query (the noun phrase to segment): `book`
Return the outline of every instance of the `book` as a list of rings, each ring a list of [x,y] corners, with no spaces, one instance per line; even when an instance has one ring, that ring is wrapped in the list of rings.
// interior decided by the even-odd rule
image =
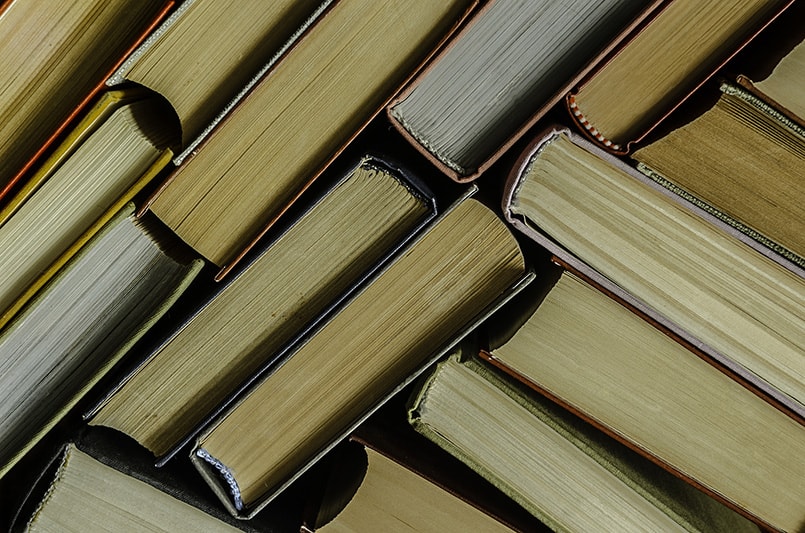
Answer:
[[[64,530],[97,531],[146,529],[154,531],[171,531],[186,530],[232,532],[239,530],[198,510],[145,483],[100,462],[73,446],[68,446],[65,450],[63,459],[52,486],[39,508],[26,525],[24,531],[55,531]]]
[[[307,518],[303,523],[302,531],[332,532],[381,530],[386,531],[548,531],[538,521],[487,481],[455,458],[417,433],[407,424],[402,396],[397,395],[356,429],[347,440],[320,461],[325,472],[319,475],[320,493],[313,495]]]
[[[357,295],[292,351],[198,438],[190,456],[195,465],[233,514],[248,517],[259,510],[394,393],[407,384],[422,368],[464,335],[499,304],[533,278],[514,237],[494,212],[473,198],[465,198],[437,220]]]
[[[805,267],[805,226],[802,207],[805,191],[801,183],[801,170],[805,164],[805,126],[785,113],[786,102],[771,101],[758,92],[740,84],[721,82],[718,102],[691,121],[636,150],[632,156],[641,172],[693,202],[700,204],[715,215],[801,266]],[[788,79],[792,87],[801,87],[805,80],[805,68],[799,72],[791,72]],[[766,81],[779,86],[773,76]]]
[[[412,396],[409,417],[414,428],[466,463],[503,490],[555,531],[759,531],[752,523],[556,405],[501,375],[465,353],[463,363],[456,354],[441,362]]]
[[[795,531],[805,517],[802,464],[792,465],[790,460],[805,444],[805,429],[801,419],[794,419],[707,359],[706,355],[652,323],[648,317],[575,274],[564,270],[539,303],[534,311],[523,306],[519,320],[488,321],[489,347],[481,356],[547,396],[554,399],[668,469],[767,528]]]
[[[458,181],[468,181],[477,177],[572,88],[629,30],[659,7],[660,2],[609,0],[594,2],[567,0],[553,3],[499,1],[490,3],[476,13],[473,18],[389,106],[388,114],[396,128],[448,175]]]
[[[167,460],[194,437],[197,430],[258,373],[271,366],[283,349],[301,336],[355,290],[405,242],[435,215],[434,198],[407,170],[379,157],[365,156],[351,167],[331,188],[282,233],[252,263],[223,287],[137,366],[90,415],[90,424],[110,426],[131,436],[163,460]]]
[[[0,476],[4,473],[75,405],[169,307],[187,287],[203,264],[153,220],[133,219],[134,206],[130,203],[90,240],[0,334]]]
[[[795,122],[801,125],[805,124],[805,102],[801,91],[797,90],[798,84],[801,83],[803,64],[805,60],[805,42],[801,37],[799,43],[782,58],[775,66],[771,74],[764,79],[754,82],[747,75],[739,75],[738,83],[747,88],[756,95],[764,100],[769,106],[780,110],[785,115]]]
[[[13,316],[69,258],[106,222],[153,179],[170,160],[172,151],[170,147],[177,139],[178,130],[172,122],[160,120],[164,109],[159,100],[147,97],[136,91],[111,91],[104,94],[58,148],[0,212],[0,247],[5,251],[0,257],[0,327],[8,322]]]
[[[567,95],[566,100],[571,115],[583,133],[600,146],[615,153],[627,153],[693,92],[760,32],[794,2],[787,0],[778,1],[742,0],[731,2],[683,0],[671,0],[649,20],[635,31],[631,37],[583,80],[579,86]]]
[[[805,377],[802,364],[803,302],[805,298],[805,275],[796,265],[775,261],[735,238],[741,233],[698,210],[694,206],[566,129],[552,128],[536,139],[512,170],[504,199],[504,211],[514,225],[564,260],[648,314],[775,399],[782,407],[801,417],[805,414]]]
[[[29,467],[36,470],[34,477],[17,485],[8,485],[9,489],[19,493],[23,501],[15,508],[8,531],[96,531],[128,531],[132,530],[163,531],[241,531],[255,533],[298,531],[303,509],[299,503],[306,492],[302,486],[260,515],[249,521],[237,520],[224,510],[206,486],[199,484],[197,474],[188,462],[174,462],[161,468],[154,467],[151,453],[112,429],[83,427],[68,433],[61,444],[45,457]]]
[[[363,0],[338,0],[304,33],[204,142],[193,157],[188,159],[161,185],[149,208],[207,260],[223,268],[222,277],[342,149],[381,109],[417,67],[461,19],[473,2],[466,0],[447,0],[398,3]]]
[[[84,0],[66,5],[25,0],[8,0],[0,3],[0,77],[5,80],[0,101],[0,116],[4,116],[0,129],[0,198],[4,198],[67,129],[101,90],[105,80],[124,58],[164,16],[173,3],[165,0],[148,0],[140,2]]]
[[[182,126],[182,151],[176,159],[183,158],[205,131],[211,129],[217,117],[223,114],[236,98],[264,73],[266,67],[281,54],[284,48],[304,31],[331,2],[319,0],[287,1],[266,3],[255,0],[206,2],[194,0],[185,0],[171,15],[124,63],[106,83],[113,87],[128,80],[146,86],[166,98],[179,116]]]
[[[362,484],[346,508],[332,521],[317,530],[324,532],[368,531],[376,527],[389,532],[400,531],[466,531],[473,530],[496,531],[512,531],[487,515],[371,448],[365,448],[367,470]]]

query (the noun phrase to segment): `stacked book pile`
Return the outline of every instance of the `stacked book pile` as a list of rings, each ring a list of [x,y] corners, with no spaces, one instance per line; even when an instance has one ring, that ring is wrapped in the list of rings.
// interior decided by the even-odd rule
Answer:
[[[277,0],[77,0],[69,4],[7,0],[0,7],[0,390],[0,528],[16,531],[468,531],[802,531],[805,526],[805,110],[805,9],[793,0]]]

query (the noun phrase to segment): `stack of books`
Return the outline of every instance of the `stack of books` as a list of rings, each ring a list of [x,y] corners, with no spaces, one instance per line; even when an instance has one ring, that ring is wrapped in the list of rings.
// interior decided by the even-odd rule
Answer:
[[[351,0],[76,2],[70,6],[9,0],[0,5],[0,106],[9,118],[0,129],[0,484],[3,526],[13,530],[465,531],[469,530],[801,531],[805,518],[805,337],[805,256],[803,216],[805,153],[803,6],[791,0],[617,0],[537,2],[522,0]]]

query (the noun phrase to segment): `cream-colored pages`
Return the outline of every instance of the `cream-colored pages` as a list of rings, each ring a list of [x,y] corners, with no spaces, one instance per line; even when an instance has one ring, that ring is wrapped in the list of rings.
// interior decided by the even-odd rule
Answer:
[[[469,4],[468,0],[422,0],[403,2],[368,0],[339,0],[309,31],[234,110],[192,159],[182,165],[150,208],[184,240],[210,261],[220,266],[229,262],[257,236],[305,186],[327,162],[383,105],[463,13]]]
[[[277,488],[391,392],[459,331],[525,274],[524,259],[513,236],[495,214],[471,198],[456,207],[293,354],[199,441],[197,455],[220,465],[232,474],[231,498],[241,507],[254,505]]]

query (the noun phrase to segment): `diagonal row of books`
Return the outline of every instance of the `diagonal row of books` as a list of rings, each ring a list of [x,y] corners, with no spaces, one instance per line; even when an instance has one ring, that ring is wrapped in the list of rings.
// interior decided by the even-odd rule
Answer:
[[[7,102],[11,128],[2,132],[4,191],[0,228],[2,286],[0,478],[8,473],[113,368],[108,391],[89,412],[90,424],[113,427],[135,438],[163,463],[191,460],[233,516],[252,518],[309,470],[329,458],[339,441],[505,303],[486,331],[512,329],[511,309],[525,325],[509,339],[488,342],[484,357],[527,384],[525,392],[480,363],[446,359],[414,396],[413,424],[474,467],[552,529],[586,530],[606,523],[628,529],[666,529],[672,523],[705,530],[752,526],[730,508],[766,527],[795,531],[805,518],[802,489],[803,405],[801,173],[803,155],[801,45],[761,84],[725,85],[717,106],[668,135],[657,135],[670,112],[710,89],[705,82],[753,36],[757,41],[786,22],[760,32],[781,13],[797,18],[791,2],[651,2],[567,2],[553,6],[527,2],[426,2],[406,4],[349,0],[261,3],[186,1],[179,6],[81,3],[73,8],[36,9],[28,0],[12,0],[4,4],[0,26],[18,52],[23,34],[35,50],[61,47],[63,56],[27,62],[9,56],[0,68],[15,75]],[[467,181],[494,175],[523,136],[564,101],[589,141],[565,128],[552,128],[524,151],[507,181],[502,218],[470,189],[440,181],[403,143],[407,141],[452,179]],[[28,525],[35,529],[69,507],[82,520],[81,504],[41,504]],[[70,446],[57,474],[96,464]],[[116,60],[146,33],[149,37],[101,88]],[[134,33],[111,32],[119,47],[113,50],[98,11]],[[469,407],[476,396],[492,409],[490,423]],[[557,402],[599,427],[594,430],[549,403]],[[464,449],[454,428],[487,447]],[[617,157],[643,144],[633,155],[644,175]],[[26,37],[45,21],[61,31]],[[545,261],[545,250],[560,258],[562,275]],[[440,382],[456,388],[438,404]],[[517,462],[505,456],[519,445],[527,451]],[[510,227],[531,238],[519,244]],[[139,490],[120,480],[121,494]],[[386,131],[384,109],[397,132]],[[152,34],[153,20],[170,15]]]

